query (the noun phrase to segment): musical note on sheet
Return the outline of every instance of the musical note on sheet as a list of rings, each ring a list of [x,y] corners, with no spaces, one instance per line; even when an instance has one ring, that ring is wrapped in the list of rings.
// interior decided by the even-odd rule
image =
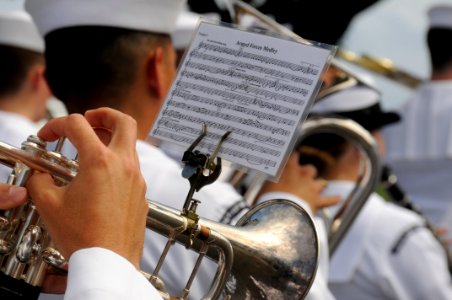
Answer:
[[[232,132],[222,146],[218,155],[222,158],[249,168],[264,172],[272,177],[277,177],[288,156],[298,124],[302,121],[320,86],[320,78],[332,56],[332,47],[322,47],[303,44],[272,36],[265,35],[217,24],[201,22],[181,65],[175,80],[151,132],[154,137],[188,147],[200,133],[203,122],[207,125],[208,131],[207,135],[196,148],[205,153],[211,153],[226,130]]]

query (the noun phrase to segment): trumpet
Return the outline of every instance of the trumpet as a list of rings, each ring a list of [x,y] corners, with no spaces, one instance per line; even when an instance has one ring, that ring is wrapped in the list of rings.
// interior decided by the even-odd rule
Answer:
[[[148,199],[147,228],[163,235],[168,238],[167,244],[152,274],[143,273],[159,290],[163,298],[187,299],[192,281],[204,256],[218,262],[218,268],[209,290],[202,299],[265,299],[270,296],[274,299],[302,299],[307,294],[314,279],[318,262],[318,241],[315,226],[309,214],[296,204],[282,199],[275,199],[250,209],[235,226],[225,225],[200,218],[196,213],[197,201],[191,202],[186,212],[181,212]],[[20,207],[3,212],[0,216],[0,293],[1,299],[37,299],[48,267],[63,268],[66,263],[53,244],[34,205],[30,201]],[[13,169],[8,183],[23,186],[34,170],[51,174],[56,182],[61,185],[68,184],[78,173],[78,162],[67,158],[60,153],[64,139],[59,141],[54,151],[48,151],[44,141],[35,136],[30,136],[20,149],[0,141],[0,162]],[[176,242],[183,244],[186,248],[199,254],[192,273],[181,293],[177,296],[168,295],[159,277],[159,271],[170,248]]]

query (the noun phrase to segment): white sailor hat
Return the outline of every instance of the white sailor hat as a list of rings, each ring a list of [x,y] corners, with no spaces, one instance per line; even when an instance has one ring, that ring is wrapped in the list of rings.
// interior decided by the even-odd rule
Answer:
[[[11,46],[42,53],[44,50],[44,42],[39,33],[29,14],[21,10],[8,10],[6,11],[0,11],[0,44],[3,45]]]
[[[382,111],[380,104],[381,95],[379,91],[369,86],[362,84],[351,87],[342,89],[323,98],[314,103],[311,114],[316,115],[337,115],[352,119],[368,130],[371,131],[392,123],[398,122],[400,118],[399,114],[392,112],[386,112]]]
[[[202,14],[198,14],[192,11],[184,10],[178,17],[175,28],[171,35],[173,44],[175,49],[183,49],[188,48],[193,35],[197,28],[201,20],[219,21],[220,17],[217,13]]]
[[[171,34],[173,44],[175,49],[183,49],[187,48],[191,40],[193,34],[196,29],[201,18],[201,15],[197,14],[193,12],[184,10],[178,17],[176,24],[175,30]]]
[[[184,7],[186,0],[27,0],[25,4],[25,8],[32,16],[40,32],[43,36],[52,31],[66,27],[83,26],[106,26],[152,32],[170,34],[173,30],[175,26],[177,17]]]
[[[452,29],[452,5],[443,4],[439,4],[431,7],[428,11],[429,23],[429,27],[432,28],[441,28]]]

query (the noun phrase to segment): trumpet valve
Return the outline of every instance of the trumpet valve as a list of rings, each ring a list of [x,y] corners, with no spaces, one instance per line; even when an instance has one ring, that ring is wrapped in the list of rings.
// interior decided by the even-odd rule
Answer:
[[[41,239],[42,233],[40,226],[29,226],[27,233],[23,237],[18,247],[16,254],[17,259],[22,263],[27,263],[31,261],[40,251],[42,247],[37,243]]]
[[[51,247],[47,247],[42,253],[42,257],[45,262],[49,265],[56,268],[60,269],[64,269],[64,268],[67,263],[67,262],[64,257],[60,252],[55,249]]]

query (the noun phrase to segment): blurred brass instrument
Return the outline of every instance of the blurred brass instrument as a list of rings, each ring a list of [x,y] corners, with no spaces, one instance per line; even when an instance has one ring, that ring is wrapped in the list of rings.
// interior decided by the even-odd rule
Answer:
[[[268,299],[303,299],[309,290],[316,272],[318,260],[318,242],[314,224],[310,216],[300,207],[289,201],[276,199],[255,207],[243,216],[236,226],[228,226],[200,218],[195,211],[199,201],[191,199],[182,212],[149,200],[149,210],[147,218],[147,228],[162,234],[168,238],[167,244],[152,274],[144,274],[160,291],[164,299],[187,299],[191,285],[203,257],[208,257],[218,263],[218,268],[209,290],[203,299]],[[32,202],[28,202],[17,208],[5,211],[0,216],[0,299],[37,299],[48,267],[63,268],[67,262],[55,248]],[[23,186],[34,170],[50,173],[60,185],[68,184],[78,172],[78,161],[65,158],[60,152],[65,139],[60,139],[54,151],[48,151],[44,141],[35,136],[30,136],[20,149],[0,141],[0,163],[14,169],[7,183]],[[171,296],[164,290],[164,284],[158,276],[161,267],[168,251],[175,242],[181,243],[188,249],[199,253],[193,272],[179,296]]]
[[[277,33],[299,42],[307,44],[312,44],[311,42],[303,38],[295,33],[291,30],[275,21],[259,11],[250,5],[242,1],[238,0],[224,0],[226,7],[227,7],[233,23],[247,28],[252,28],[257,31],[268,32],[272,33]]]
[[[424,80],[401,69],[396,67],[393,61],[387,58],[375,57],[366,54],[360,55],[350,51],[342,49],[338,49],[336,53],[336,57],[370,71],[411,88],[415,88],[420,85]]]
[[[356,182],[354,188],[335,215],[329,213],[327,208],[323,210],[321,214],[326,224],[329,246],[329,252],[331,257],[361,209],[369,197],[374,191],[380,179],[381,167],[381,163],[378,151],[378,146],[370,133],[360,125],[351,119],[347,119],[331,117],[311,117],[300,126],[300,133],[295,148],[296,149],[302,144],[304,139],[315,134],[328,133],[335,134],[343,138],[356,145],[362,154],[362,164],[360,176]]]

